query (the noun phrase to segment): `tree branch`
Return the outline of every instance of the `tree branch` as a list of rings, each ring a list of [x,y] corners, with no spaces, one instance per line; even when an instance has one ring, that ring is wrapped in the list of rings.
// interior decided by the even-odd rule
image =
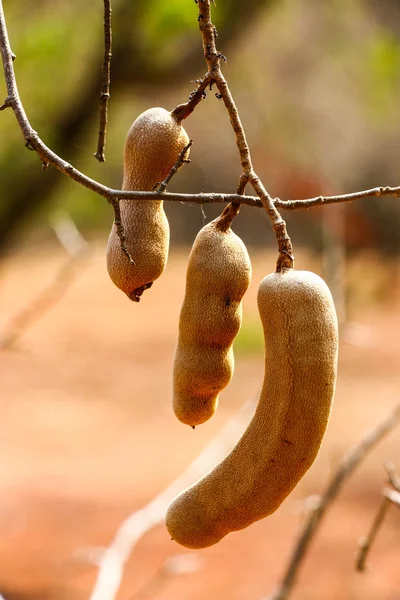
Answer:
[[[7,88],[7,97],[1,109],[12,108],[24,138],[27,146],[36,151],[45,166],[51,165],[62,173],[88,189],[107,199],[110,203],[121,200],[145,200],[183,202],[203,204],[212,203],[228,203],[232,202],[259,208],[263,207],[263,201],[258,197],[242,195],[247,184],[246,175],[242,181],[242,191],[238,194],[180,194],[133,191],[127,191],[112,189],[92,179],[81,172],[48,148],[33,129],[28,119],[19,96],[13,65],[14,56],[11,50],[4,15],[2,0],[0,0],[0,45]],[[381,186],[372,189],[341,195],[325,197],[321,196],[303,200],[292,200],[284,201],[278,198],[273,199],[273,204],[277,207],[286,210],[308,209],[312,207],[343,202],[347,202],[368,197],[393,196],[400,197],[400,186],[396,187]],[[195,108],[203,96],[205,89],[212,83],[212,77],[208,72],[204,78],[198,82],[198,88],[189,101],[176,107],[173,112],[180,119],[186,118]]]
[[[128,259],[129,262],[132,266],[136,265],[130,253],[126,243],[126,237],[125,232],[122,221],[120,206],[118,199],[113,199],[109,201],[112,204],[114,212],[114,222],[116,229],[120,242],[121,249]]]
[[[191,139],[188,144],[183,148],[174,164],[166,177],[163,182],[159,183],[159,184],[156,188],[156,192],[163,194],[166,190],[168,185],[172,178],[183,165],[192,162],[188,159],[186,157],[189,150],[193,144],[193,142]]]
[[[367,432],[361,440],[343,459],[315,508],[311,510],[305,522],[298,540],[290,557],[288,565],[278,589],[267,600],[287,600],[295,584],[298,572],[312,540],[327,510],[338,494],[347,479],[363,461],[369,452],[393,430],[400,421],[400,404],[398,404],[388,416],[372,430]]]
[[[211,20],[211,0],[202,0],[198,2],[199,11],[198,18],[203,44],[204,57],[208,68],[208,79],[210,79],[210,88],[215,83],[219,92],[218,98],[222,99],[228,112],[231,124],[234,132],[243,170],[241,180],[251,184],[261,201],[270,219],[277,240],[279,253],[276,270],[280,272],[293,267],[294,260],[292,244],[286,228],[286,224],[282,218],[273,199],[266,190],[253,168],[250,151],[236,105],[227,83],[221,71],[221,60],[226,60],[225,56],[217,50],[215,41],[217,36],[216,29]]]
[[[400,507],[400,492],[388,488],[384,490],[384,495],[390,502],[394,504],[398,507]]]
[[[105,158],[104,151],[105,149],[107,122],[108,124],[108,103],[110,96],[110,77],[112,50],[112,39],[111,16],[112,12],[111,5],[111,0],[104,0],[104,57],[102,73],[102,85],[100,97],[100,119],[98,141],[97,149],[95,156],[99,162],[104,162]]]
[[[361,539],[359,546],[359,552],[356,561],[356,569],[360,572],[364,572],[366,568],[366,563],[367,557],[376,538],[378,532],[381,527],[385,517],[391,504],[395,504],[400,507],[400,481],[395,467],[392,462],[385,466],[390,484],[396,489],[385,488],[383,492],[383,498],[371,526],[367,536]]]
[[[359,553],[356,562],[356,569],[360,572],[364,572],[366,567],[366,562],[368,554],[386,515],[391,503],[389,499],[385,496],[383,496],[382,500],[372,524],[369,532],[366,537],[361,540],[359,545],[360,547]]]
[[[388,462],[385,466],[386,471],[388,478],[389,483],[391,484],[393,488],[399,492],[400,492],[400,477],[397,472],[396,468],[393,462]]]

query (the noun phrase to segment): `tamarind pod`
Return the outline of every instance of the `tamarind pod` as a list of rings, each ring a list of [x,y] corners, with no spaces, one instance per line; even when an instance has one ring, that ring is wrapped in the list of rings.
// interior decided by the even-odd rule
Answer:
[[[265,376],[256,412],[242,437],[231,453],[212,470],[196,483],[180,494],[171,504],[166,515],[166,524],[171,537],[183,546],[190,548],[201,548],[213,545],[230,532],[242,529],[274,512],[297,484],[315,460],[323,438],[330,414],[336,380],[338,337],[337,319],[332,298],[328,288],[321,278],[310,272],[289,270],[285,272],[268,275],[261,283],[258,294],[258,305],[265,336]]]
[[[207,421],[214,413],[217,407],[219,393],[229,382],[232,376],[234,367],[233,342],[241,326],[242,314],[241,300],[249,285],[251,277],[251,265],[247,250],[241,239],[219,217],[202,228],[196,238],[190,254],[187,270],[185,296],[180,314],[179,333],[173,368],[173,408],[178,420],[193,427]]]
[[[125,231],[127,247],[136,265],[130,264],[127,256],[123,253],[115,224],[114,223],[108,241],[107,254],[107,267],[110,277],[116,286],[126,293],[131,300],[139,302],[141,294],[163,273],[167,261],[169,246],[169,224],[163,208],[163,201],[121,200],[120,205],[122,223]],[[152,191],[156,185],[164,180],[177,160],[180,153],[188,143],[189,139],[181,124],[165,109],[158,107],[143,112],[133,123],[127,135],[125,144],[124,163],[123,190]]]

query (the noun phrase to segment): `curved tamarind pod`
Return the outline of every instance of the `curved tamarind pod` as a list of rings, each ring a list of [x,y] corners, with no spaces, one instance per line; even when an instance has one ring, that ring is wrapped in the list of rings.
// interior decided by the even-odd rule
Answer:
[[[107,267],[111,280],[132,300],[138,302],[144,290],[150,287],[154,281],[162,274],[167,261],[169,246],[169,225],[163,207],[163,201],[120,200],[121,219],[125,230],[127,247],[136,265],[130,264],[127,256],[123,253],[115,224],[112,227],[108,242],[107,253]],[[177,160],[181,152],[190,140],[181,124],[165,109],[158,107],[147,110],[136,119],[128,132],[125,144],[123,190],[151,191],[164,180]]]
[[[241,326],[242,314],[241,300],[250,283],[251,277],[251,264],[247,250],[243,242],[225,222],[223,218],[219,217],[202,228],[196,238],[189,257],[186,279],[186,292],[180,316],[178,341],[174,359],[173,374],[173,408],[178,420],[193,427],[207,421],[214,413],[217,407],[219,393],[229,382],[232,376],[234,367],[233,342]]]
[[[268,275],[261,283],[258,294],[258,304],[265,336],[265,376],[259,402],[254,416],[242,437],[231,453],[210,472],[174,499],[167,512],[166,524],[171,537],[187,548],[201,548],[213,545],[230,532],[242,529],[274,512],[293,489],[315,460],[329,419],[336,380],[338,336],[337,320],[333,301],[328,288],[321,278],[311,272],[290,270]]]

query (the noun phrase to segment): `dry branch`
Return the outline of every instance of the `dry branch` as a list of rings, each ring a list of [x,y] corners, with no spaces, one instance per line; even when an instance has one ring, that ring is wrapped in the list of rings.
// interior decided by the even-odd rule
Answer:
[[[315,508],[311,510],[305,522],[300,535],[291,555],[287,568],[277,590],[267,600],[287,600],[294,586],[299,569],[320,524],[327,510],[335,499],[347,479],[363,461],[369,452],[393,430],[400,420],[400,404],[373,429],[367,432],[356,446],[348,452],[341,462]]]
[[[356,569],[361,572],[365,571],[367,557],[374,541],[390,506],[390,500],[385,496],[384,496],[379,507],[376,515],[373,521],[369,532],[366,537],[361,539],[359,544],[360,550],[356,562]]]
[[[208,76],[204,78],[210,81],[210,87],[215,83],[219,93],[218,97],[223,100],[234,132],[242,166],[242,173],[239,185],[245,187],[247,183],[251,184],[261,201],[270,219],[277,240],[279,253],[276,271],[280,272],[293,267],[294,259],[292,244],[286,229],[286,225],[279,212],[273,199],[266,190],[253,168],[251,156],[244,129],[235,103],[227,82],[221,71],[221,60],[226,60],[225,56],[217,50],[215,41],[217,36],[216,29],[211,20],[211,0],[201,0],[198,4],[199,12],[198,16],[199,26],[202,36],[204,56],[208,69]]]
[[[393,462],[389,462],[385,464],[385,468],[388,478],[389,483],[391,484],[393,488],[399,492],[400,492],[400,477],[397,472],[397,470]]]
[[[166,177],[163,182],[159,183],[156,189],[158,193],[164,193],[166,190],[168,185],[172,178],[183,165],[191,162],[190,159],[185,158],[189,150],[193,144],[193,142],[191,139],[188,144],[183,148],[174,164]]]
[[[106,138],[106,132],[108,121],[108,103],[110,96],[110,76],[111,68],[112,46],[112,39],[111,16],[112,12],[111,5],[111,0],[104,0],[104,55],[102,73],[102,85],[100,97],[100,118],[98,140],[97,150],[95,156],[99,162],[105,162],[105,156],[104,154]]]
[[[114,222],[116,229],[117,234],[119,238],[120,242],[121,249],[128,259],[130,264],[134,267],[135,263],[130,253],[126,243],[126,238],[125,231],[123,226],[119,201],[117,199],[113,199],[109,202],[112,204],[114,212]]]
[[[395,504],[400,507],[400,480],[396,470],[392,463],[389,463],[385,466],[389,482],[395,489],[386,488],[383,492],[383,498],[367,535],[359,541],[359,552],[356,561],[356,569],[361,572],[365,572],[367,557],[375,540],[379,530],[383,523],[385,517],[391,504]]]
[[[255,401],[247,401],[214,439],[210,442],[180,476],[146,506],[140,510],[131,514],[120,526],[111,543],[105,551],[101,561],[97,580],[89,600],[114,600],[118,592],[122,579],[125,565],[134,548],[140,539],[149,531],[164,520],[166,511],[170,503],[176,495],[210,469],[229,452],[236,442],[254,411]]]
[[[44,165],[51,165],[65,175],[88,189],[105,198],[110,202],[124,200],[145,200],[181,202],[204,204],[211,203],[230,203],[245,204],[249,206],[263,208],[263,203],[259,197],[241,195],[245,192],[238,194],[221,194],[217,193],[181,194],[153,192],[149,192],[118,190],[108,187],[88,177],[52,151],[41,139],[29,122],[19,95],[13,64],[15,56],[12,52],[9,41],[4,13],[2,0],[0,0],[0,46],[7,88],[7,96],[0,110],[12,108],[24,138],[26,146],[36,151]],[[273,198],[273,204],[278,208],[289,210],[306,209],[316,206],[345,202],[371,197],[390,196],[400,196],[400,186],[395,187],[381,186],[367,190],[341,195],[284,201],[278,198]],[[183,119],[190,115],[193,110],[205,95],[205,91],[212,84],[212,77],[208,72],[203,79],[198,81],[197,90],[193,92],[188,102],[177,106],[173,112],[177,118]],[[259,189],[257,193],[263,191]]]
[[[384,496],[392,503],[399,507],[400,507],[400,493],[396,490],[389,489],[385,489],[384,492]]]

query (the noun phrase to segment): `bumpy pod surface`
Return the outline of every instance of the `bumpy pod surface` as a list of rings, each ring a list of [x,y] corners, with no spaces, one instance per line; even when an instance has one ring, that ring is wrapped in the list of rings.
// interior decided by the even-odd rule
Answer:
[[[174,411],[179,420],[193,427],[206,421],[214,414],[218,403],[218,394],[229,382],[233,374],[234,360],[232,345],[241,325],[242,313],[241,301],[250,283],[251,277],[251,263],[246,247],[240,238],[228,227],[224,227],[219,217],[202,228],[196,238],[188,261],[185,296],[180,315],[178,343],[175,354],[173,370],[173,405]]]
[[[107,246],[107,268],[112,281],[134,301],[139,301],[141,294],[162,274],[167,261],[169,246],[169,225],[163,207],[163,201],[120,200],[121,219],[125,230],[127,247],[135,263],[131,265],[126,255],[122,252],[115,224],[112,228]],[[123,190],[152,191],[156,185],[164,180],[177,160],[180,153],[189,141],[187,134],[179,122],[167,110],[158,107],[147,110],[136,119],[128,132],[125,144]]]
[[[300,480],[316,458],[329,419],[336,381],[338,336],[336,313],[330,292],[323,280],[313,273],[289,270],[283,273],[273,273],[264,279],[259,288],[258,303],[265,339],[265,376],[257,409],[247,429],[233,451],[210,472],[178,496],[169,507],[166,519],[167,528],[172,538],[187,548],[201,548],[213,545],[230,532],[242,529],[274,512]]]

